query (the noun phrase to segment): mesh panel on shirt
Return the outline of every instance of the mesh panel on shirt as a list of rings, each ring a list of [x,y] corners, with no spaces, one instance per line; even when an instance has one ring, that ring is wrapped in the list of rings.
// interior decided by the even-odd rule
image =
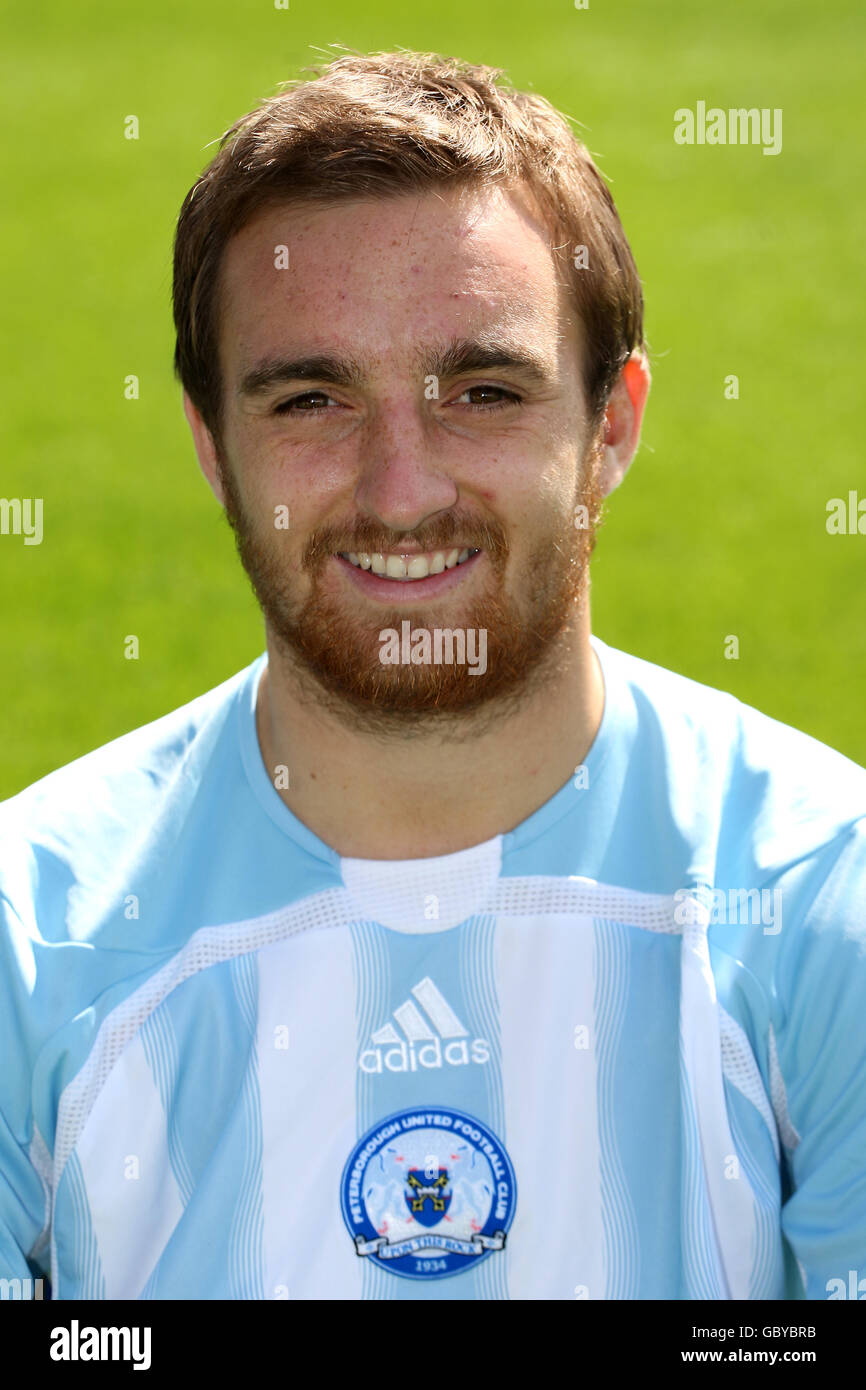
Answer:
[[[718,1004],[722,1064],[725,1077],[754,1105],[764,1119],[772,1139],[777,1160],[780,1154],[779,1136],[773,1114],[758,1066],[753,1054],[746,1034],[739,1024],[722,1006]]]
[[[491,910],[497,913],[517,915],[548,914],[578,915],[610,920],[658,932],[680,934],[682,929],[674,919],[675,901],[673,896],[641,892],[606,885],[581,877],[534,876],[523,878],[501,878],[497,884]]]
[[[770,1024],[769,1035],[769,1067],[772,1104],[776,1117],[782,1142],[786,1149],[794,1150],[802,1140],[790,1119],[785,1085],[779,1064],[774,1030]]]

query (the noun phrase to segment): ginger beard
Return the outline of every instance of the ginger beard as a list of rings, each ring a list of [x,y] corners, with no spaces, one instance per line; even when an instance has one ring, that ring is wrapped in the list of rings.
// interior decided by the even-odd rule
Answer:
[[[494,520],[480,521],[455,510],[412,532],[386,533],[374,518],[359,518],[352,532],[330,526],[314,531],[304,549],[300,565],[310,580],[310,594],[301,602],[293,596],[279,538],[288,532],[257,529],[246,515],[230,468],[220,453],[219,466],[226,516],[234,532],[238,552],[279,652],[307,696],[353,726],[379,734],[447,722],[452,728],[461,719],[477,733],[482,706],[496,717],[519,705],[550,673],[566,633],[588,591],[588,568],[603,500],[598,481],[600,453],[589,448],[574,505],[586,510],[557,516],[554,528],[533,547],[518,582],[519,604],[505,592],[504,575],[509,551],[503,527]],[[454,591],[442,600],[372,609],[361,617],[350,595],[323,592],[321,573],[335,553],[399,551],[401,541],[414,542],[421,551],[449,550],[457,546],[483,550],[489,570],[483,594],[459,602]],[[407,618],[413,632],[420,628],[487,631],[486,671],[474,675],[470,663],[382,664],[380,633],[389,628],[400,634]]]

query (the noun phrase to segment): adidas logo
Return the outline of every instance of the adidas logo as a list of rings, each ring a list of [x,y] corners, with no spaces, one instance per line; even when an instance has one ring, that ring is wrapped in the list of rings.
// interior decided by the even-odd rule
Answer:
[[[432,980],[428,976],[410,990],[412,997],[394,1010],[393,1016],[403,1035],[389,1022],[372,1034],[371,1045],[360,1054],[359,1068],[367,1073],[416,1071],[419,1067],[429,1069],[466,1065],[470,1063],[484,1064],[489,1061],[489,1044],[482,1038],[470,1039],[467,1030]]]

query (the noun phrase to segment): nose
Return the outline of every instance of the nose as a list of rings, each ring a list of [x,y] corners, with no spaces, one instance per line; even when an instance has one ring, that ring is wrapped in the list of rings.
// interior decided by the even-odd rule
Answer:
[[[434,432],[424,419],[416,402],[406,399],[382,403],[366,422],[360,447],[359,476],[354,500],[360,512],[377,520],[384,526],[397,532],[414,531],[436,514],[453,508],[458,500],[459,488],[450,475],[443,452],[441,440],[434,439]]]

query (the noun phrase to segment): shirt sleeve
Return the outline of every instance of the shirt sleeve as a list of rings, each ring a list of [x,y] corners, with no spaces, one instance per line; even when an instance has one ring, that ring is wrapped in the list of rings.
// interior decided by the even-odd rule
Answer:
[[[0,1279],[30,1280],[32,1275],[27,1256],[39,1239],[44,1223],[45,1197],[41,1182],[11,1130],[6,1118],[0,1114]]]
[[[796,1261],[806,1299],[866,1298],[866,821],[863,817],[825,848],[802,887],[809,902],[804,916],[789,927],[789,940],[781,941],[776,980],[777,1028],[771,1041],[771,1087],[786,1154],[791,1191],[782,1208],[782,1229]]]
[[[27,1259],[46,1233],[48,1220],[46,1189],[29,1156],[33,1133],[31,1098],[31,1062],[25,1010],[35,975],[32,943],[7,900],[0,894],[0,1111],[0,1279],[29,1281],[33,1275]]]

